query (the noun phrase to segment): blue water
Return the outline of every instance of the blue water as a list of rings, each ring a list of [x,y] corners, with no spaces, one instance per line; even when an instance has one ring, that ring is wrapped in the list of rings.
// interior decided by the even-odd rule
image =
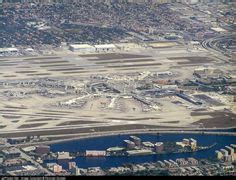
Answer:
[[[80,168],[97,167],[99,166],[103,168],[116,167],[124,165],[122,164],[132,163],[136,164],[140,163],[151,162],[155,162],[161,160],[167,160],[172,159],[192,157],[197,158],[210,158],[215,156],[215,150],[220,149],[227,145],[236,144],[236,137],[232,136],[203,135],[197,134],[199,135],[193,134],[162,134],[161,136],[146,134],[141,135],[136,135],[144,141],[157,142],[161,141],[162,142],[171,142],[182,141],[183,138],[193,138],[197,140],[199,145],[205,146],[217,143],[217,145],[213,148],[205,151],[190,153],[159,155],[136,156],[134,157],[105,157],[99,158],[101,157],[96,158],[92,157],[88,158],[89,157],[78,157],[74,160]],[[87,150],[105,150],[110,147],[119,146],[123,146],[123,140],[129,139],[129,135],[121,135],[117,136],[101,137],[97,138],[87,139],[73,141],[56,144],[51,145],[51,150],[54,152],[62,151],[77,152],[83,152]],[[64,168],[67,168],[67,163],[62,164]]]
[[[230,129],[223,129],[211,130],[213,129],[209,130],[204,130],[206,132],[236,132],[236,128],[232,128]],[[201,131],[202,131],[202,130],[198,130]]]

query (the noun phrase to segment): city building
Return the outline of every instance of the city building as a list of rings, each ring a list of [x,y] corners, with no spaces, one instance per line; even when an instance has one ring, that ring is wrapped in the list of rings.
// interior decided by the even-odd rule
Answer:
[[[188,165],[188,161],[187,161],[183,158],[180,158],[176,159],[176,161],[177,162],[179,166],[187,166]]]
[[[131,150],[129,149],[134,149],[135,147],[135,143],[129,140],[124,140],[125,145],[126,149]]]
[[[164,148],[164,143],[162,142],[157,142],[154,146],[154,151],[158,153],[159,153],[163,152]]]
[[[124,150],[124,148],[122,147],[113,147],[109,148],[105,151],[110,152],[120,152]]]
[[[8,149],[2,150],[2,154],[5,158],[9,159],[13,158],[17,158],[21,156],[19,155],[21,155],[19,151],[18,151],[14,148],[10,148],[12,149]]]
[[[114,44],[117,48],[118,49],[122,51],[128,51],[132,49],[136,49],[141,47],[142,46],[136,43],[117,43],[119,44]]]
[[[173,164],[172,165],[176,166],[177,167],[178,167],[178,163],[174,161],[171,159],[168,161]]]
[[[236,160],[236,156],[235,149],[234,150],[235,145],[231,144],[230,146],[225,146],[225,149],[221,149],[216,151],[216,156],[218,160],[223,160],[225,162],[234,162]]]
[[[51,153],[50,152],[50,146],[44,145],[38,145],[40,146],[36,146],[35,150],[35,154],[36,153],[39,155],[43,155]]]
[[[55,173],[59,173],[62,172],[63,168],[62,170],[62,166],[61,166],[56,163],[47,163],[46,165],[48,169]]]
[[[157,164],[162,167],[165,167],[165,165],[162,161],[158,161]]]
[[[81,169],[76,166],[74,167],[72,167],[71,171],[73,175],[78,176],[82,175],[81,174]]]
[[[62,172],[63,169],[61,168],[63,167],[57,164],[53,166],[53,171],[54,173],[58,173]]]
[[[34,146],[27,146],[29,147],[25,147],[21,148],[23,151],[28,153],[31,152],[35,151],[36,147]]]
[[[57,163],[46,163],[46,167],[51,170],[52,170],[54,165],[57,165]]]
[[[188,145],[186,146],[190,145],[190,140],[188,139],[183,139],[182,143],[185,145]]]
[[[142,155],[146,155],[154,153],[150,150],[148,149],[142,149],[140,150],[132,150],[126,151],[127,155],[129,156]]]
[[[96,52],[102,53],[100,52],[104,53],[113,52],[117,50],[117,47],[113,44],[102,44],[100,45],[95,45],[94,47],[96,48]]]
[[[229,146],[225,146],[225,149],[228,151],[229,155],[234,155],[234,149],[233,148]]]
[[[76,162],[70,162],[68,163],[69,169],[70,170],[71,170],[76,167]]]
[[[17,53],[20,51],[16,48],[0,48],[0,55],[6,53]]]
[[[135,136],[130,136],[130,140],[134,142],[136,146],[140,146],[141,144],[141,139]]]
[[[2,164],[4,159],[3,158],[0,154],[0,164]]]
[[[233,156],[228,154],[230,153],[226,150],[224,149],[219,150],[222,152],[223,156],[223,160],[226,162],[232,162],[233,160]]]
[[[146,147],[154,147],[154,144],[150,142],[142,142],[142,145]]]
[[[106,151],[94,151],[86,150],[86,156],[97,157],[102,156],[100,157],[106,156]]]
[[[58,152],[57,157],[58,160],[63,160],[72,159],[72,156],[71,158],[69,152]]]
[[[187,158],[188,163],[193,166],[199,165],[198,164],[198,160],[197,160],[194,158]]]
[[[0,138],[0,146],[3,145],[5,145],[7,141],[5,138]]]
[[[169,168],[172,168],[173,166],[174,165],[170,162],[166,160],[164,160],[165,165]]]
[[[92,53],[96,51],[94,50],[96,50],[94,46],[87,44],[71,44],[70,46],[69,44],[69,49],[74,52],[85,53]]]
[[[227,150],[224,149],[220,149],[221,153],[222,151],[223,156],[228,156],[228,154],[229,154]]]
[[[230,144],[230,148],[231,146],[234,150],[234,153],[236,153],[236,145],[234,144]]]
[[[196,140],[191,138],[190,141],[190,145],[193,151],[194,150],[197,148],[197,141]]]
[[[215,153],[216,153],[216,157],[218,160],[222,160],[223,156],[222,152],[221,152],[218,150],[216,150]]]
[[[11,138],[7,139],[7,142],[13,145],[14,144],[19,144],[24,143],[28,140],[27,139],[23,137],[24,138]]]

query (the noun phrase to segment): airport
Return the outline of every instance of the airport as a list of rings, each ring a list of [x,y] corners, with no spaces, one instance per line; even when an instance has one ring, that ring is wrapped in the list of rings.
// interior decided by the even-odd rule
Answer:
[[[145,171],[155,173],[151,170],[157,169],[169,175],[198,175],[235,174],[235,146],[232,141],[235,136],[236,91],[235,50],[235,2],[231,1],[155,1],[125,1],[81,0],[68,3],[68,0],[12,1],[0,1],[0,26],[5,28],[0,29],[0,175],[4,173],[12,176],[25,175],[105,175],[141,173]],[[99,167],[78,168],[75,162],[69,162],[69,168],[65,168],[61,165],[64,160],[74,161],[76,157],[91,158],[112,156],[116,154],[132,157],[145,155],[147,159],[163,152],[163,147],[178,148],[177,154],[192,153],[188,156],[163,159],[153,163],[138,162],[127,166],[120,164],[105,170]],[[75,140],[92,140],[87,144],[96,144],[96,138],[107,138],[112,142],[126,135],[130,136],[122,140],[125,146],[111,146],[100,148],[105,141],[93,149],[84,149],[82,155],[77,152],[61,151],[51,152],[50,147],[58,143],[66,143]],[[180,142],[174,141],[174,145],[165,141],[141,140],[138,135],[161,137],[160,133],[164,136],[188,136]],[[205,153],[206,160],[193,156],[203,149],[211,149],[210,153]],[[224,143],[212,152],[212,142],[214,138]],[[201,148],[197,146],[199,138],[210,142]],[[214,154],[214,161],[209,160],[208,156]],[[55,159],[59,162],[47,162]],[[227,139],[227,144],[222,140]]]
[[[154,128],[202,128],[228,128],[234,126],[235,101],[234,91],[235,77],[233,66],[222,66],[228,59],[221,59],[211,56],[207,51],[193,47],[187,51],[185,45],[175,40],[175,45],[169,49],[152,47],[154,43],[145,43],[130,47],[126,50],[118,48],[114,45],[105,45],[108,52],[97,52],[96,48],[89,48],[89,52],[84,53],[84,49],[72,50],[70,44],[67,50],[61,51],[50,56],[28,57],[10,57],[2,59],[1,79],[0,83],[1,89],[1,111],[2,115],[1,124],[1,134],[5,136],[11,136],[12,132],[21,136],[28,132],[32,134],[42,131],[48,131],[48,135],[54,132],[59,136],[60,130],[73,129],[77,132],[101,131],[107,129],[112,130]],[[218,92],[224,92],[221,96]],[[224,121],[219,120],[224,117]],[[228,61],[229,65],[233,62]]]

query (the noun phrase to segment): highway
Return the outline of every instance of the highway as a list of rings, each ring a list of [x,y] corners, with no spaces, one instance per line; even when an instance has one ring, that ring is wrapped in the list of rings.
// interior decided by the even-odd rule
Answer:
[[[20,152],[21,153],[21,157],[27,160],[28,161],[29,161],[33,164],[39,169],[43,170],[47,175],[51,176],[55,175],[47,169],[42,166],[37,162],[34,160],[29,156],[23,152],[21,150],[17,149],[19,153]]]
[[[233,34],[228,34],[220,35],[216,37],[208,39],[202,42],[202,46],[206,49],[213,53],[213,54],[217,54],[219,58],[221,58],[223,60],[229,60],[229,55],[226,55],[226,53],[229,53],[225,51],[225,49],[220,48],[219,45],[221,42],[226,42],[228,40],[232,40],[230,39],[236,38],[236,33],[231,33]]]
[[[21,158],[25,159],[26,161],[30,162],[36,167],[40,170],[42,170],[47,174],[45,175],[51,176],[55,175],[47,169],[45,168],[40,164],[33,159],[28,155],[18,148],[14,146],[13,146],[17,152],[21,154]],[[3,147],[8,147],[12,146],[12,145],[8,143]]]

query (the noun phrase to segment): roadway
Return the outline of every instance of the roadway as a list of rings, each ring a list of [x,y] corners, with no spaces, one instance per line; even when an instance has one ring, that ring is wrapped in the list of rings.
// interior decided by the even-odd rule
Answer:
[[[228,40],[232,39],[236,37],[236,33],[231,33],[233,34],[223,34],[206,40],[202,42],[202,45],[203,47],[211,52],[216,55],[223,60],[229,60],[230,58],[229,52],[228,52],[224,49],[220,48],[219,43],[224,42]]]
[[[25,159],[26,161],[30,162],[36,167],[40,170],[42,170],[47,174],[45,175],[51,176],[55,175],[47,169],[45,168],[40,164],[33,159],[31,158],[33,157],[31,157],[18,148],[14,146],[15,150],[19,153],[21,154],[21,158]],[[6,143],[5,147],[11,147],[12,145],[8,143]]]

